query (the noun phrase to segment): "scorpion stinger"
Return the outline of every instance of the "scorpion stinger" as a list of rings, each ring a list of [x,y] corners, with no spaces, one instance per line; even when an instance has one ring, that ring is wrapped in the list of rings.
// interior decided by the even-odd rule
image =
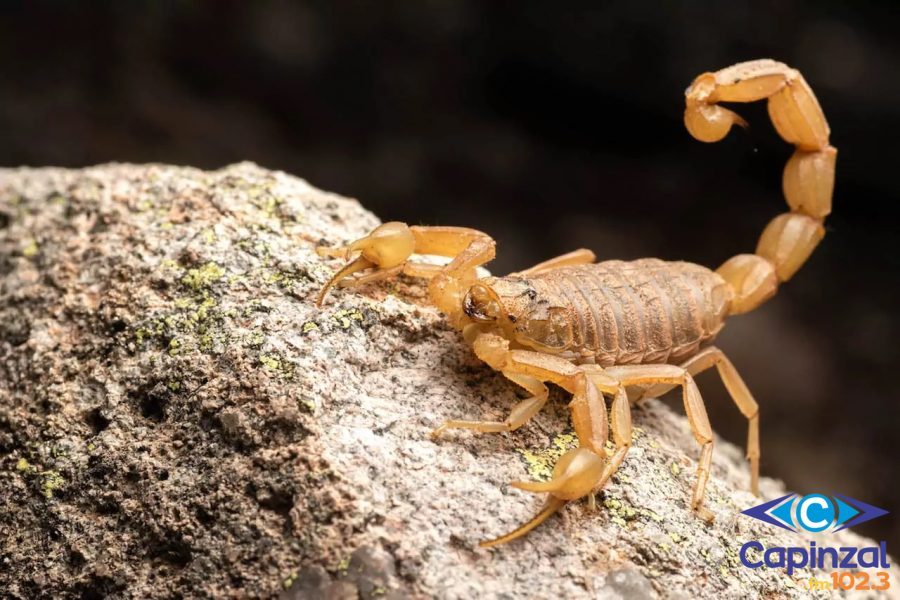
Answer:
[[[429,299],[463,334],[479,358],[530,394],[515,405],[505,421],[447,420],[432,432],[433,438],[453,428],[483,432],[511,432],[526,424],[547,403],[549,382],[573,394],[569,407],[579,446],[560,457],[549,482],[513,482],[520,490],[550,494],[542,511],[520,528],[482,544],[490,547],[520,537],[550,517],[566,503],[601,490],[625,459],[632,439],[630,401],[639,401],[640,392],[655,396],[680,387],[690,428],[700,449],[691,507],[700,518],[713,519],[704,502],[714,443],[713,431],[693,376],[714,366],[748,424],[747,455],[750,462],[750,489],[758,494],[759,449],[759,406],[730,360],[712,343],[730,316],[750,311],[774,296],[780,283],[789,280],[805,262],[824,235],[823,219],[830,213],[837,150],[828,143],[829,127],[814,94],[798,71],[766,58],[698,76],[686,92],[685,124],[692,136],[706,143],[721,140],[734,124],[745,125],[738,115],[717,103],[767,100],[770,116],[780,136],[797,147],[783,173],[783,188],[790,211],[774,218],[763,231],[754,254],[735,255],[714,271],[700,265],[651,259],[596,262],[592,251],[577,250],[508,276],[478,279],[476,268],[494,259],[495,242],[485,233],[462,227],[409,227],[401,223],[387,223],[342,250],[319,249],[321,254],[347,258],[356,251],[360,256],[336,274],[320,293],[320,302],[332,284],[361,284],[401,273],[428,279]],[[453,259],[442,267],[411,260],[413,254],[434,254]],[[615,449],[610,457],[604,446],[611,433]],[[613,398],[609,418],[604,397]]]

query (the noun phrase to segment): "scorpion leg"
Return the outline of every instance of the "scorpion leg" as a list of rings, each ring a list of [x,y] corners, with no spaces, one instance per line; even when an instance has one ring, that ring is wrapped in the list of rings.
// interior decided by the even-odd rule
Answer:
[[[516,404],[505,421],[476,421],[448,420],[431,432],[431,436],[435,438],[448,429],[458,428],[463,429],[470,429],[481,432],[500,432],[513,431],[523,425],[536,415],[545,404],[549,394],[548,388],[540,381],[535,378],[509,371],[504,371],[503,374],[509,379],[524,388],[533,395],[530,398],[523,400]]]
[[[547,260],[522,271],[512,274],[522,276],[533,275],[542,272],[566,266],[585,264],[589,264],[596,261],[596,256],[592,251],[582,248]]]
[[[697,480],[691,502],[691,507],[703,519],[709,521],[713,519],[712,513],[702,505],[710,469],[713,446],[713,434],[702,398],[690,373],[684,368],[672,365],[628,365],[607,367],[606,373],[620,381],[623,386],[666,384],[682,387],[685,410],[695,439],[701,445],[701,453],[698,461]]]
[[[610,414],[610,428],[616,449],[600,478],[593,489],[593,493],[597,493],[602,489],[613,474],[618,470],[630,448],[632,440],[632,426],[630,402],[624,385],[620,385],[617,389],[612,402]],[[609,377],[601,367],[594,365],[584,365],[583,367],[588,373],[589,377],[595,378],[598,371],[603,378]]]
[[[680,365],[684,369],[693,376],[709,369],[715,367],[732,400],[736,405],[744,417],[748,419],[748,430],[746,455],[750,463],[751,477],[751,492],[755,495],[759,495],[758,483],[759,479],[759,462],[761,457],[759,438],[759,406],[736,369],[731,362],[720,349],[713,345],[704,349]],[[673,389],[675,385],[655,385],[647,388],[643,397],[659,396]]]
[[[480,543],[481,547],[490,547],[510,541],[523,535],[543,522],[567,502],[590,494],[604,473],[607,461],[604,447],[609,431],[605,404],[602,393],[615,393],[620,387],[616,381],[597,372],[588,376],[584,370],[561,358],[537,352],[524,350],[509,350],[509,341],[495,334],[483,333],[474,338],[473,346],[477,355],[493,368],[504,373],[508,378],[511,374],[542,382],[552,382],[574,394],[570,406],[573,422],[581,447],[569,451],[560,458],[554,468],[552,480],[545,482],[512,482],[512,486],[532,492],[548,492],[550,496],[543,510],[534,518],[512,532],[498,538]]]

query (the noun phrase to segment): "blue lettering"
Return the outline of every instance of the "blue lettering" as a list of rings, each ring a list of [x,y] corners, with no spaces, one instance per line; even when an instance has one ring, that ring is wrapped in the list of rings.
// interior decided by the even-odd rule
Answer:
[[[791,575],[795,568],[801,568],[806,566],[809,561],[809,554],[805,549],[798,547],[789,547],[787,550],[787,574]],[[795,560],[795,556],[799,556],[799,558]]]
[[[752,548],[758,551],[762,551],[763,547],[761,543],[757,541],[745,542],[741,547],[739,554],[740,559],[743,565],[749,568],[758,568],[763,565],[763,561],[752,562],[747,557],[748,550]]]
[[[785,548],[781,547],[773,547],[765,550],[764,555],[764,560],[767,567],[784,567],[784,560]],[[773,561],[772,556],[776,557]]]
[[[878,567],[879,548],[875,547],[867,547],[859,550],[857,560],[860,567]],[[872,557],[867,561],[865,557],[867,553]]]
[[[879,545],[859,548],[855,547],[819,547],[812,541],[809,548],[791,546],[782,548],[778,546],[766,548],[761,542],[755,540],[744,543],[740,548],[739,555],[741,562],[745,567],[756,569],[764,565],[771,568],[784,568],[787,575],[791,575],[796,571],[803,568],[834,569],[842,569],[855,570],[859,568],[879,568],[888,569],[892,566],[888,559],[886,542],[881,541]],[[762,552],[761,561],[749,556],[751,551]]]
[[[837,549],[829,547],[823,547],[818,550],[818,558],[816,566],[821,569],[825,568],[824,563],[824,557],[827,555],[831,557],[830,568],[836,569],[839,561]]]
[[[839,566],[839,568],[844,569],[851,569],[856,568],[856,564],[854,559],[856,555],[857,548],[851,547],[841,547],[839,551],[846,552],[841,559]]]

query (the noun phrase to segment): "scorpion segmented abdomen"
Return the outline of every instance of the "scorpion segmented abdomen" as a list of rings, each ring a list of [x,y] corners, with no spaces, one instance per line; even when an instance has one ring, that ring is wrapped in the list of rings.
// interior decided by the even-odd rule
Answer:
[[[729,300],[728,289],[722,278],[708,269],[689,263],[644,259],[630,262],[614,261],[560,268],[536,275],[533,282],[538,293],[568,310],[573,328],[573,343],[569,350],[575,360],[591,360],[601,365],[680,362],[695,353],[721,329]]]

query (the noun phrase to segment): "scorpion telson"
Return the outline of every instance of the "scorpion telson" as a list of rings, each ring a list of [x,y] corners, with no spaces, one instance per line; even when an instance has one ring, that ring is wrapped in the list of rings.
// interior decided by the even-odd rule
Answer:
[[[590,250],[576,250],[506,277],[477,278],[476,268],[495,258],[495,243],[487,234],[469,228],[408,226],[394,221],[378,227],[369,235],[339,249],[319,248],[321,256],[354,257],[321,290],[320,304],[331,285],[356,286],[402,273],[427,279],[430,300],[464,336],[480,359],[528,392],[529,397],[515,405],[505,421],[447,421],[431,433],[434,437],[453,428],[489,432],[513,431],[528,422],[547,402],[549,382],[571,393],[570,411],[579,446],[560,457],[549,482],[513,482],[516,488],[549,495],[545,507],[532,520],[512,532],[481,544],[488,547],[515,539],[533,529],[569,501],[600,491],[626,458],[632,439],[630,403],[680,387],[687,417],[700,451],[691,507],[701,518],[713,518],[703,504],[713,448],[713,433],[693,375],[715,367],[730,396],[748,422],[747,454],[750,464],[750,489],[758,494],[759,450],[759,407],[729,358],[711,344],[729,316],[751,311],[770,298],[803,265],[824,235],[823,220],[831,211],[836,151],[829,143],[829,127],[814,94],[798,71],[774,60],[762,59],[699,75],[686,90],[685,125],[692,136],[707,143],[721,140],[734,124],[747,125],[738,115],[717,103],[767,100],[769,114],[779,136],[796,147],[783,172],[783,190],[790,210],[774,218],[763,231],[754,253],[734,256],[714,271],[692,263],[644,259],[628,262],[612,260],[598,263]],[[438,266],[416,261],[413,254],[451,257],[449,264]],[[611,435],[615,450],[608,456],[604,446]],[[609,417],[604,396],[611,399]]]

